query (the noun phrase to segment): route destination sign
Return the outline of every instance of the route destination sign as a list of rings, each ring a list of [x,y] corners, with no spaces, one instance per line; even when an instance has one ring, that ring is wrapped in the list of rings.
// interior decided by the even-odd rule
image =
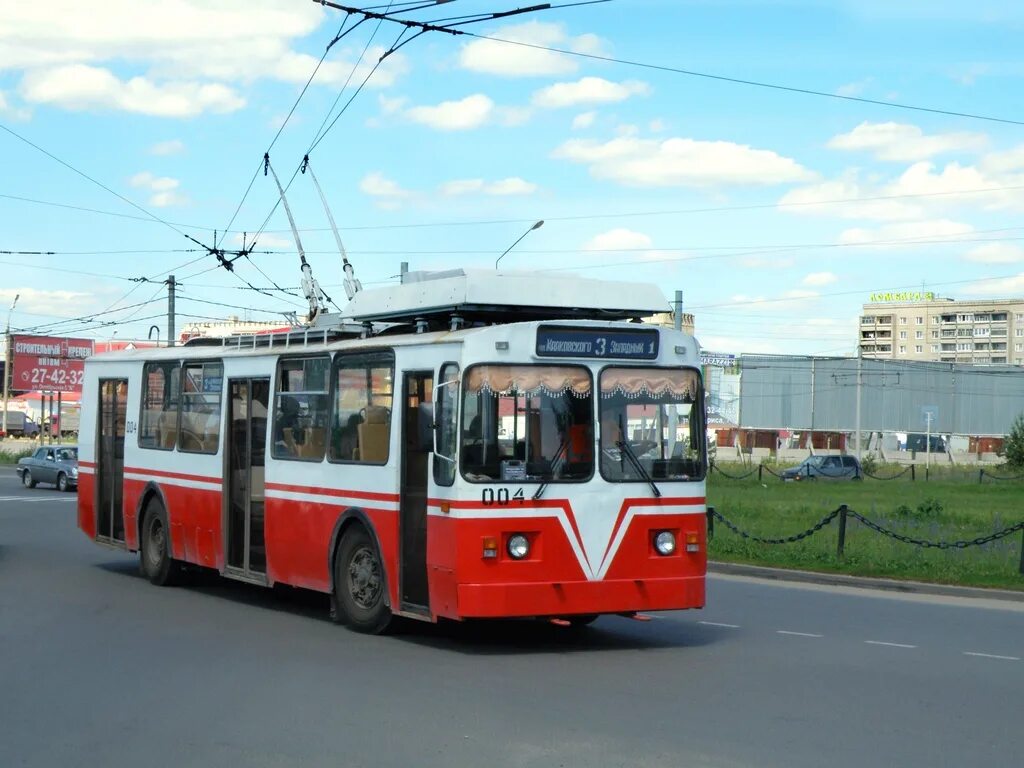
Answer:
[[[659,334],[657,329],[622,330],[541,326],[538,330],[536,352],[538,356],[551,357],[605,358],[648,361],[657,359],[659,350]]]

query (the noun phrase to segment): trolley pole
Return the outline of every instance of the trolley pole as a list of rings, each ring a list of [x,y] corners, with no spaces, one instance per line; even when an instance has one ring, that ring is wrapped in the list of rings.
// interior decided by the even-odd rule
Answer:
[[[167,341],[167,346],[172,348],[175,344],[175,291],[176,283],[174,275],[169,275],[167,280],[168,292],[168,318]]]
[[[5,439],[7,435],[8,422],[7,415],[9,395],[9,388],[11,376],[11,369],[13,357],[11,351],[10,319],[19,298],[20,294],[16,294],[9,310],[5,330],[5,358],[4,371],[3,394],[2,433]]]

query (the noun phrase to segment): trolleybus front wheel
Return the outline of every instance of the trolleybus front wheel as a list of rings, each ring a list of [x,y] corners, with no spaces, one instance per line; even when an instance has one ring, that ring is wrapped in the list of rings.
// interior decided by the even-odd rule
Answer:
[[[181,572],[181,564],[171,558],[169,528],[166,512],[161,502],[154,497],[149,500],[144,508],[140,540],[140,563],[142,571],[152,584],[159,586],[168,586],[177,582]]]
[[[341,620],[356,631],[372,634],[380,634],[387,630],[393,617],[387,602],[386,587],[382,562],[378,550],[370,536],[362,526],[356,525],[347,531],[341,541],[335,561],[335,597]]]

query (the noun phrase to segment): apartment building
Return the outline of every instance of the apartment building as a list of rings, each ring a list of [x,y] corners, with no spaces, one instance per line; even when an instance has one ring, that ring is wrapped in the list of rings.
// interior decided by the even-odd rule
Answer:
[[[927,292],[872,294],[871,302],[863,305],[859,326],[859,348],[864,358],[948,362],[982,365],[1010,364],[1024,366],[1024,299],[982,300],[957,301]]]

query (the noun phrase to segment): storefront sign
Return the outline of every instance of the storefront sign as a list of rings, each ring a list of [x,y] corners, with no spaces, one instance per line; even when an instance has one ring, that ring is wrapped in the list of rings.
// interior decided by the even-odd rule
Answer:
[[[880,292],[870,294],[870,302],[875,303],[898,302],[910,302],[931,301],[935,300],[936,296],[934,292],[923,292],[904,291],[900,292]]]

